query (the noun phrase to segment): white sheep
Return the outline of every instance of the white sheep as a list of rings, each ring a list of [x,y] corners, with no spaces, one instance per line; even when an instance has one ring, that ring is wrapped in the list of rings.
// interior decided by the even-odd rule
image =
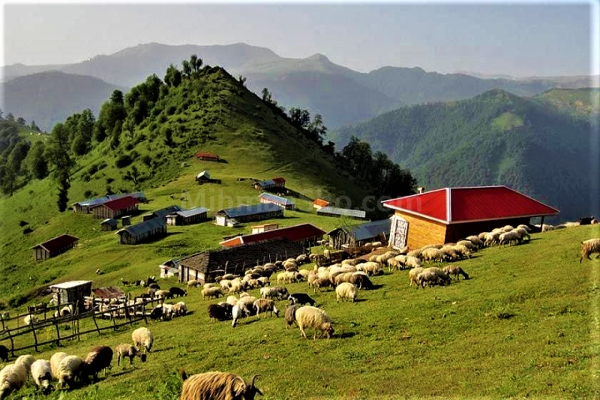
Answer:
[[[353,303],[356,299],[358,290],[354,284],[347,282],[343,282],[336,287],[336,294],[337,302],[346,299],[351,299]]]
[[[423,287],[427,284],[429,286],[438,285],[442,285],[450,282],[449,276],[440,269],[436,267],[432,267],[424,270],[417,276],[417,280],[419,284]]]
[[[523,239],[526,237],[528,241],[532,239],[531,238],[528,231],[526,229],[517,227],[519,228],[515,228],[512,232],[516,232],[521,238],[521,240],[525,240]]]
[[[257,318],[260,318],[260,312],[265,312],[265,314],[270,311],[271,315],[275,314],[277,318],[279,315],[279,311],[275,305],[275,301],[268,299],[260,298],[255,300],[253,304],[253,308],[255,311]]]
[[[521,228],[526,230],[528,233],[531,232],[531,228],[527,225],[525,224],[521,224],[517,226],[516,229],[521,229]]]
[[[125,359],[126,357],[130,359],[130,365],[133,365],[133,360],[136,356],[140,357],[141,361],[145,362],[147,358],[146,354],[141,352],[138,348],[130,344],[120,344],[115,348],[115,352],[117,355],[117,365],[120,366],[121,359]]]
[[[202,294],[203,299],[207,297],[210,297],[208,298],[214,297],[218,298],[220,296],[224,296],[222,289],[219,287],[210,287],[202,290],[201,294]]]
[[[492,232],[487,233],[485,237],[485,245],[488,246],[488,247],[499,243],[499,239],[500,235],[502,232],[496,232],[492,231]]]
[[[499,237],[499,241],[500,245],[511,245],[516,242],[516,243],[520,243],[521,241],[521,237],[517,232],[513,231],[509,231],[509,232],[502,233]]]
[[[409,268],[420,268],[421,266],[421,259],[413,256],[407,256],[405,266]]]
[[[261,391],[253,385],[258,375],[254,376],[250,384],[246,383],[242,377],[231,373],[215,372],[209,372],[193,375],[188,378],[186,373],[182,370],[181,374],[184,381],[182,388],[180,400],[253,400],[257,394],[264,395]]]
[[[468,250],[472,252],[476,252],[478,249],[478,247],[470,241],[468,240],[461,240],[457,242],[456,245],[464,245]]]
[[[594,238],[581,242],[581,253],[580,264],[584,258],[591,260],[590,255],[595,253],[599,253],[599,254],[596,258],[600,257],[600,238]]]
[[[61,362],[64,358],[68,356],[68,354],[64,352],[58,352],[54,354],[53,354],[50,359],[51,373],[54,378],[58,379],[59,377],[59,366]]]
[[[174,304],[172,308],[174,317],[175,316],[182,316],[186,315],[187,311],[187,307],[185,302],[179,302],[175,304]]]
[[[27,378],[27,370],[24,365],[20,364],[9,364],[3,368],[0,372],[0,399],[4,399],[12,393],[21,389],[25,385]]]
[[[32,314],[25,316],[23,320],[25,325],[30,325],[38,323],[38,318],[34,315],[30,315]]]
[[[74,355],[70,355],[63,358],[59,364],[57,373],[58,377],[58,388],[63,388],[67,385],[72,389],[75,385],[76,381],[81,378],[82,369],[84,362],[82,358]]]
[[[53,389],[52,385],[50,383],[52,379],[51,368],[50,362],[47,360],[36,360],[31,366],[30,370],[32,378],[38,389],[40,389],[46,394]]]
[[[413,282],[418,289],[419,286],[418,277],[421,272],[423,272],[424,268],[420,267],[415,267],[409,271],[409,282],[410,286],[413,286]]]
[[[333,335],[334,331],[330,317],[321,309],[311,306],[304,306],[297,309],[295,314],[296,322],[301,331],[301,335],[306,338],[305,328],[312,328],[316,330],[313,339],[316,339],[316,334],[319,330],[326,333],[328,339]]]
[[[423,260],[426,261],[443,262],[445,253],[440,250],[442,249],[432,248],[434,247],[430,247],[423,250],[421,255]]]
[[[483,242],[479,237],[475,235],[470,235],[472,236],[469,236],[465,239],[471,242],[476,246],[479,248],[485,247]]]
[[[239,302],[232,308],[232,327],[236,327],[237,323],[239,319],[250,315],[250,312],[246,304],[247,303]]]
[[[35,361],[35,358],[31,355],[21,355],[15,360],[15,364],[19,364],[24,366],[28,372],[31,366]]]
[[[132,332],[132,340],[135,346],[141,349],[143,348],[146,352],[150,352],[153,344],[154,339],[153,335],[150,330],[144,327],[140,327]]]
[[[503,227],[499,229],[501,229],[503,233],[509,232],[515,229],[516,228],[514,228],[510,225],[506,225]]]

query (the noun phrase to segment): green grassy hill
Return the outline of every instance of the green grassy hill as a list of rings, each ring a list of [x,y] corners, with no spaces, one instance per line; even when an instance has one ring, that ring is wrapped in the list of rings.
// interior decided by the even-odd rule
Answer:
[[[600,113],[600,89],[596,88],[582,88],[580,89],[552,89],[536,96],[535,99],[541,102],[551,105],[557,109],[574,115],[593,118],[597,118]]]
[[[594,142],[594,130],[587,119],[567,114],[538,100],[530,100],[499,90],[492,90],[468,100],[400,108],[363,123],[337,130],[331,138],[342,145],[353,136],[370,143],[373,149],[385,152],[394,161],[409,168],[427,189],[451,186],[490,185],[502,184],[512,187],[560,209],[562,219],[573,220],[585,215],[600,213],[598,209],[597,177],[593,167],[600,156],[597,146],[589,145]]]
[[[246,318],[234,329],[230,321],[210,322],[205,308],[218,300],[203,300],[198,289],[183,299],[192,313],[171,321],[150,323],[147,327],[154,333],[155,342],[146,364],[135,361],[136,367],[117,367],[114,360],[112,369],[98,384],[45,397],[49,399],[179,399],[181,381],[175,372],[182,366],[190,374],[215,370],[233,372],[250,379],[255,374],[261,375],[256,383],[268,399],[396,399],[434,397],[451,398],[595,398],[600,396],[600,383],[596,375],[600,326],[597,320],[600,258],[579,263],[579,241],[600,236],[597,226],[571,228],[532,235],[531,241],[520,246],[487,248],[476,253],[471,259],[457,262],[472,278],[441,287],[417,289],[408,285],[408,271],[396,271],[372,278],[377,290],[359,292],[357,303],[336,303],[334,292],[310,293],[333,319],[336,332],[331,340],[308,340],[301,338],[297,328],[287,329],[282,317]],[[62,348],[42,348],[34,357],[48,359],[56,350],[84,356],[93,345],[103,344],[111,346],[128,342],[135,326],[105,333],[85,335],[80,341],[64,342]],[[12,398],[39,398],[31,384]],[[288,285],[290,292],[307,292],[306,283]],[[174,284],[173,280],[160,281],[161,286],[168,287]],[[288,301],[278,301],[277,306],[283,308]],[[258,289],[249,293],[258,296]]]

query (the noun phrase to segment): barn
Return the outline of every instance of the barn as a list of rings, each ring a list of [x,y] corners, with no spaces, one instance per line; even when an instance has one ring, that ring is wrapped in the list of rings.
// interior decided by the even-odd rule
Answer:
[[[278,177],[258,182],[254,185],[255,189],[264,190],[274,189],[279,188],[285,188],[286,180],[282,177]]]
[[[217,162],[221,161],[220,157],[216,154],[207,152],[197,152],[196,154],[196,158],[198,158],[200,160],[209,161],[213,161]]]
[[[63,234],[44,242],[32,247],[34,260],[44,260],[58,255],[65,252],[70,249],[74,247],[78,242],[79,238],[67,234]]]
[[[130,196],[115,199],[89,207],[93,214],[94,218],[110,218],[114,219],[132,213],[138,209],[139,200]]]
[[[173,225],[177,226],[182,225],[188,225],[197,223],[202,222],[208,220],[207,214],[209,210],[205,208],[200,207],[194,209],[178,211],[172,214],[167,215],[166,218],[167,225]]]
[[[148,221],[155,218],[160,219],[166,222],[166,219],[167,215],[173,214],[177,212],[182,211],[182,208],[178,206],[174,205],[161,209],[147,214],[146,214],[142,216],[143,221]]]
[[[154,239],[155,238],[166,235],[167,230],[167,226],[164,218],[154,218],[135,225],[131,225],[116,232],[119,236],[119,242],[122,244],[129,244],[133,245]]]
[[[117,221],[117,220],[110,218],[108,218],[101,222],[101,230],[104,231],[111,231],[117,229],[118,222]]]
[[[146,200],[145,196],[143,192],[135,192],[133,193],[119,194],[84,200],[73,204],[72,205],[74,212],[81,213],[90,213],[92,208],[93,207],[104,203],[112,200],[119,199],[125,197],[132,197],[136,199],[140,202],[144,202]]]
[[[295,210],[295,204],[291,201],[283,197],[282,197],[267,193],[262,193],[259,197],[260,202],[264,204],[274,204],[288,210]]]
[[[325,233],[326,232],[311,224],[306,223],[293,226],[246,235],[237,236],[221,242],[221,246],[228,247],[234,247],[252,243],[281,238],[285,238],[293,242],[301,243],[305,249],[314,246],[319,239],[320,241]]]
[[[222,226],[231,226],[230,222],[234,220],[240,223],[250,221],[262,220],[283,217],[283,209],[275,204],[257,204],[259,205],[247,206],[241,206],[234,208],[220,210],[215,215],[215,224]]]
[[[347,209],[335,207],[327,206],[326,207],[322,207],[317,210],[318,215],[338,217],[344,216],[356,219],[362,219],[366,218],[366,212],[361,210]]]
[[[444,188],[390,200],[384,201],[383,206],[394,210],[395,214],[391,219],[390,243],[395,249],[407,246],[411,249],[416,249],[429,244],[440,244],[454,242],[466,237],[507,225],[529,224],[532,217],[556,216],[560,211],[506,186],[482,186],[480,187],[466,187]]]
[[[391,224],[391,220],[389,219],[374,221],[352,226],[346,226],[338,228],[328,233],[330,237],[331,245],[336,249],[363,246],[368,242],[379,241],[386,243],[389,235]]]

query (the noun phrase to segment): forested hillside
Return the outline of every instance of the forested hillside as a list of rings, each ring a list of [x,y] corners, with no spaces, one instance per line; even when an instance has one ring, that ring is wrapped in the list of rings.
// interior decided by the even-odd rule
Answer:
[[[562,219],[575,219],[585,214],[598,213],[597,177],[592,168],[600,155],[597,146],[592,146],[594,129],[589,120],[559,111],[543,102],[528,100],[500,90],[492,90],[468,100],[406,107],[380,116],[364,123],[338,130],[332,137],[342,145],[356,137],[370,143],[374,150],[384,151],[392,160],[410,168],[420,182],[430,189],[449,186],[489,185],[504,184],[522,191],[560,209]]]

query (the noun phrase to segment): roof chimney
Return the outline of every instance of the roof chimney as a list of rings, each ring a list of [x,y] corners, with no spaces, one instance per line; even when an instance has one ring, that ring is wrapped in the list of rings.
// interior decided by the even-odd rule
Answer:
[[[423,186],[424,187],[418,187],[417,190],[419,194],[421,194],[425,192],[426,190],[427,189]]]

